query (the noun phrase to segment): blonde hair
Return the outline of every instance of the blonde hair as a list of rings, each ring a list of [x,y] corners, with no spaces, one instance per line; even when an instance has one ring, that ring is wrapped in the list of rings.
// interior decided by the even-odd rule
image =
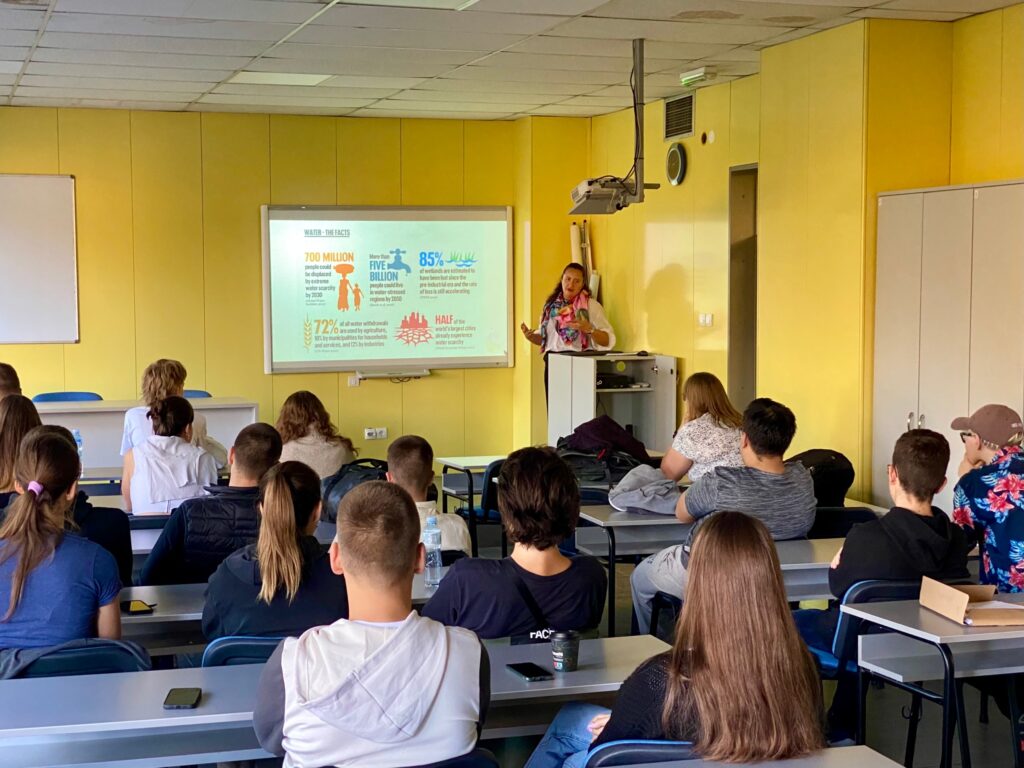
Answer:
[[[685,421],[692,421],[706,414],[710,414],[720,426],[738,428],[742,427],[742,415],[732,404],[720,380],[713,374],[706,372],[697,372],[686,378],[683,389],[683,396],[686,406]]]
[[[159,359],[146,367],[142,379],[142,399],[151,408],[159,402],[171,396],[181,396],[184,388],[187,372],[183,364],[177,360],[167,359]]]
[[[260,483],[259,507],[261,518],[256,548],[256,557],[260,570],[262,584],[258,598],[269,605],[282,587],[290,604],[301,585],[303,561],[299,541],[321,500],[320,480],[315,471],[301,462],[287,461],[271,467],[265,474]]]
[[[796,758],[825,747],[821,687],[817,668],[797,631],[787,601],[775,545],[763,523],[739,512],[719,512],[709,517],[696,536],[689,563],[689,581],[671,655],[663,719],[664,732],[671,738],[683,738],[682,724],[697,721],[699,736],[694,746],[703,760],[730,762],[756,762]]]

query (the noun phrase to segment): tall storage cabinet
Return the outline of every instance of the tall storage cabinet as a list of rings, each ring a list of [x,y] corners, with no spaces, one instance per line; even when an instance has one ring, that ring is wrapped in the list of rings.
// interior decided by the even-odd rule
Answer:
[[[874,503],[888,507],[887,467],[897,437],[911,427],[927,427],[947,436],[951,450],[947,485],[935,503],[949,513],[962,450],[958,434],[949,427],[951,420],[989,402],[1002,402],[1018,410],[1024,409],[1024,342],[1018,330],[1024,323],[1024,183],[890,193],[879,196],[875,333],[872,487]]]

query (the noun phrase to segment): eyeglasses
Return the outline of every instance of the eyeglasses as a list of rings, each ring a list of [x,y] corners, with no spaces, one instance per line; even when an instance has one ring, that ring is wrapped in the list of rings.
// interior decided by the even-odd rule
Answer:
[[[959,433],[962,443],[966,443],[968,437],[975,437],[974,433],[970,431],[964,431]]]

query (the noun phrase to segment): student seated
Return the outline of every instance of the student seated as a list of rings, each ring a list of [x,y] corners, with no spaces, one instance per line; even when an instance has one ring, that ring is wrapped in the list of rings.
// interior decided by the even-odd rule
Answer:
[[[9,394],[22,394],[20,382],[18,375],[14,367],[9,364],[0,362],[0,402]]]
[[[322,479],[329,477],[356,458],[357,453],[351,440],[339,434],[323,404],[316,395],[308,391],[298,391],[288,397],[282,407],[276,426],[284,443],[281,461],[301,461],[315,470]]]
[[[413,500],[397,485],[371,480],[347,493],[339,506],[336,537],[329,550],[333,572],[345,575],[350,617],[283,641],[271,656],[261,676],[253,716],[254,730],[263,749],[285,757],[285,766],[370,766],[381,768],[429,764],[464,755],[474,748],[489,698],[490,673],[486,653],[478,639],[468,630],[447,627],[417,615],[410,605],[413,575],[424,570],[424,549],[419,542],[420,528]]]
[[[925,576],[942,581],[969,578],[967,559],[973,544],[959,527],[941,510],[931,505],[933,497],[945,486],[950,450],[946,438],[931,430],[917,429],[905,433],[897,439],[888,471],[889,492],[894,505],[882,518],[853,526],[831,565],[829,575],[830,591],[840,600],[852,585],[864,580],[914,580]],[[826,610],[800,610],[795,613],[795,620],[803,638],[811,647],[830,652],[839,616],[838,603]],[[843,677],[839,683],[829,715],[833,739],[851,735],[856,722],[856,679]]]
[[[256,540],[259,524],[257,505],[260,481],[266,472],[279,461],[283,441],[270,424],[256,423],[242,429],[228,453],[230,473],[228,486],[211,485],[205,488],[207,495],[186,500],[172,513],[155,545],[146,560],[140,575],[140,584],[205,583],[228,555]]]
[[[217,483],[217,466],[212,455],[191,443],[194,413],[191,404],[182,397],[169,397],[153,406],[148,412],[155,433],[125,454],[125,472],[122,482],[122,489],[126,510],[136,515],[167,514],[187,499],[205,495],[204,487]]]
[[[587,630],[597,627],[603,611],[607,583],[604,567],[591,556],[565,557],[557,546],[574,533],[578,521],[580,504],[578,485],[571,470],[552,448],[526,448],[513,452],[504,463],[499,478],[498,504],[503,526],[514,547],[510,557],[499,559],[464,558],[454,563],[423,610],[423,615],[449,625],[465,627],[485,639],[511,636],[535,641],[548,639],[552,630]]]
[[[0,508],[5,507],[15,494],[15,466],[21,441],[30,430],[42,424],[36,408],[30,399],[14,392],[0,400]]]
[[[688,377],[684,384],[683,395],[686,406],[685,418],[661,462],[661,470],[668,479],[678,481],[688,474],[692,482],[720,466],[743,466],[740,450],[742,416],[732,405],[720,380],[711,373],[697,372]]]
[[[431,445],[423,438],[415,435],[407,435],[398,438],[388,447],[387,460],[388,466],[387,479],[403,488],[413,499],[416,505],[422,528],[430,516],[436,517],[441,534],[443,563],[449,565],[461,556],[471,554],[471,541],[467,523],[460,516],[453,514],[439,514],[435,502],[427,500],[427,494],[434,481],[433,461],[434,455]]]
[[[258,507],[260,516],[258,539],[227,557],[210,577],[203,614],[203,630],[208,641],[223,636],[275,636],[298,635],[311,627],[330,623],[349,615],[344,578],[332,572],[329,556],[315,536],[321,513],[320,479],[313,470],[300,462],[290,461],[271,467],[260,482]]]
[[[131,585],[133,574],[133,557],[130,527],[128,517],[122,510],[108,507],[94,507],[90,502],[87,494],[79,488],[73,503],[68,507],[64,525],[65,530],[100,545],[115,558],[122,585]],[[36,429],[41,432],[55,434],[66,440],[74,447],[77,455],[77,446],[70,431],[64,427],[56,425],[42,425]],[[11,494],[12,499],[4,509],[0,509],[0,524],[6,519],[10,505],[21,492],[17,491]]]
[[[765,524],[743,513],[721,512],[711,516],[696,535],[692,550],[685,602],[678,622],[673,649],[645,661],[623,684],[610,711],[593,705],[571,704],[561,710],[527,763],[525,768],[577,768],[584,765],[588,749],[617,740],[690,740],[703,760],[742,764],[802,757],[823,748],[821,688],[816,665],[802,643],[791,618],[775,546]]]
[[[959,418],[951,423],[952,428],[960,430],[964,448],[964,457],[960,465],[960,478],[954,490],[952,519],[983,547],[980,583],[997,585],[999,592],[1024,592],[1024,494],[1024,454],[1021,447],[1024,430],[1021,417],[1007,406],[990,404],[978,409],[972,416]]]
[[[0,531],[0,648],[46,647],[89,637],[120,639],[119,593],[121,585],[114,557],[100,546],[65,530],[66,513],[77,493],[80,464],[76,446],[60,435],[37,427],[22,442],[15,470],[15,481],[20,495],[12,502]]]
[[[798,462],[788,464],[782,459],[796,432],[796,421],[792,411],[783,405],[767,398],[759,398],[751,402],[744,413],[740,448],[744,467],[721,466],[697,480],[680,498],[676,510],[676,516],[681,522],[692,523],[716,511],[739,511],[761,519],[776,541],[803,537],[813,524],[816,510],[812,479],[808,471]],[[660,591],[682,598],[686,585],[688,556],[686,545],[674,545],[648,558],[638,565],[631,577],[632,598],[640,633],[650,632],[651,603],[656,593]]]

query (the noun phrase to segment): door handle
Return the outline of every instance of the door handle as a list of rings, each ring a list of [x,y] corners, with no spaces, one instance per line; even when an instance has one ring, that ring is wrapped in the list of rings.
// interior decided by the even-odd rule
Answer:
[[[917,421],[917,429],[921,429],[922,428],[924,423],[925,416],[922,412],[922,414],[919,414]]]
[[[906,421],[906,431],[911,431],[912,427],[914,412],[912,411],[908,413]]]

